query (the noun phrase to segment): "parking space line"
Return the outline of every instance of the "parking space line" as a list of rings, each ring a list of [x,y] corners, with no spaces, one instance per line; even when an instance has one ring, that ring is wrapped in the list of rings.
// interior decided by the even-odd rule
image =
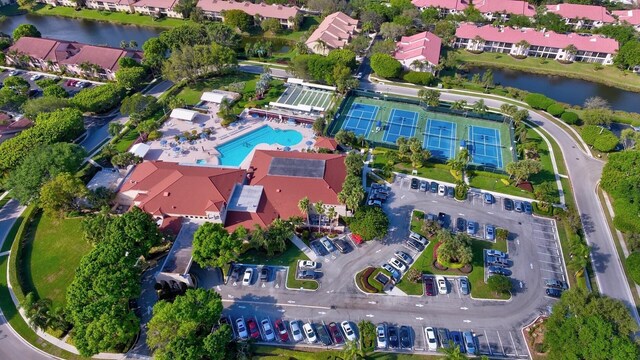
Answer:
[[[540,260],[537,261],[545,264],[560,265],[560,262],[555,262]]]
[[[564,274],[564,272],[563,271],[559,271],[551,270],[540,268],[541,271],[546,271],[558,274],[558,273],[560,274]]]
[[[486,331],[487,330],[483,330],[489,351],[489,354],[492,355],[493,355],[490,344],[488,338]]]
[[[516,356],[519,356],[517,350],[514,339],[513,338],[512,332],[510,331],[509,330],[509,335],[510,335],[514,351]]]
[[[496,333],[498,337],[500,345],[502,350],[502,354],[505,355],[506,355],[505,352],[504,347],[502,342],[498,331],[496,331]]]

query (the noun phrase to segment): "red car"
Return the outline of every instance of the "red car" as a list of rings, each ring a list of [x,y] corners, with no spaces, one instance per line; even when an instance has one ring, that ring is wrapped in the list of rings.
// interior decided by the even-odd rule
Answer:
[[[431,277],[426,277],[424,281],[425,283],[425,291],[427,296],[435,296],[436,293],[435,288],[434,279]]]
[[[340,345],[344,343],[344,339],[340,330],[335,322],[331,322],[328,326],[329,327],[329,331],[333,340],[336,345]]]
[[[277,319],[275,322],[275,327],[281,342],[288,342],[289,340],[289,336],[285,325],[281,319]]]
[[[251,318],[252,319],[247,320],[247,326],[249,330],[250,336],[252,338],[258,340],[260,340],[260,332],[257,324],[255,320]]]

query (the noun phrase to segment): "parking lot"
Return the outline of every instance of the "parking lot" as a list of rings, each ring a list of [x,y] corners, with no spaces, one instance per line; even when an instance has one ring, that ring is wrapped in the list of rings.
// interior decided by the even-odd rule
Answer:
[[[30,85],[31,90],[35,90],[39,92],[33,96],[37,97],[42,95],[42,88],[40,88],[36,82],[38,80],[48,78],[55,78],[59,79],[58,84],[66,90],[70,97],[72,97],[77,93],[84,88],[94,86],[93,82],[85,80],[80,81],[65,77],[64,78],[56,75],[30,71],[18,70],[18,72],[15,76],[20,77],[27,81]],[[11,70],[4,69],[4,71],[0,72],[0,82],[4,82],[6,78],[11,76]],[[84,86],[75,86],[80,82],[82,82]],[[36,75],[37,79],[32,80]]]

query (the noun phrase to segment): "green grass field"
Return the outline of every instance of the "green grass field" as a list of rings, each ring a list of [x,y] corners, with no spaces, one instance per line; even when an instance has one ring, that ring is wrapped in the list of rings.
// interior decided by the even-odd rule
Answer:
[[[66,289],[73,279],[77,267],[82,256],[89,252],[92,246],[82,239],[81,218],[63,219],[57,219],[47,215],[37,214],[34,219],[27,237],[25,246],[23,250],[24,266],[23,272],[25,281],[32,286],[39,297],[51,299],[54,306],[64,306]],[[30,291],[25,288],[25,292]]]
[[[318,289],[318,282],[311,280],[299,280],[295,277],[298,261],[299,260],[310,260],[307,256],[294,245],[289,243],[287,248],[283,253],[273,256],[268,256],[263,252],[252,249],[248,250],[240,256],[238,262],[248,264],[272,265],[281,266],[289,266],[287,281],[287,286],[291,288],[302,288],[312,290]]]
[[[56,7],[51,7],[47,5],[39,5],[34,8],[33,13],[41,15],[51,15],[72,18],[102,21],[125,24],[154,27],[169,28],[189,23],[193,23],[189,20],[167,18],[155,19],[151,16],[139,14],[131,14],[120,12],[101,11],[90,9],[83,9],[78,11],[71,7],[60,6]]]

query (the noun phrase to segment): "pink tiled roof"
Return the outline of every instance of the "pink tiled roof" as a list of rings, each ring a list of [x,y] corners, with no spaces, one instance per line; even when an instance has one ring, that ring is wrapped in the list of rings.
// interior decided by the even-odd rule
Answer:
[[[482,13],[502,13],[522,15],[530,17],[535,15],[536,13],[534,6],[525,1],[507,0],[478,0],[480,1],[474,2],[474,6]]]
[[[131,5],[135,3],[137,1],[135,0],[91,0],[91,2],[96,2],[100,1],[106,3],[120,5]]]
[[[175,4],[178,0],[140,0],[134,4],[134,7],[151,7],[165,9],[172,9]]]
[[[339,48],[344,46],[348,41],[350,37],[355,31],[357,27],[358,21],[341,12],[337,12],[327,16],[310,36],[305,43],[308,45],[319,40],[325,41],[329,48]]]
[[[197,6],[201,8],[206,12],[221,12],[227,10],[241,10],[252,16],[258,15],[264,18],[273,18],[285,20],[296,16],[299,12],[299,8],[274,4],[270,5],[264,3],[256,4],[248,2],[240,2],[220,0],[199,0]]]
[[[424,32],[409,36],[404,36],[396,45],[396,50],[394,57],[398,60],[416,59],[421,60],[426,60],[433,65],[437,65],[439,61],[441,46],[441,39],[437,36],[429,32]]]
[[[63,64],[81,64],[86,62],[97,65],[104,69],[107,69],[115,72],[119,67],[118,62],[122,57],[131,57],[139,61],[142,57],[142,53],[138,51],[115,48],[89,45],[85,45],[74,55],[60,62]]]
[[[635,9],[633,10],[627,10],[613,11],[613,15],[617,16],[620,22],[625,21],[632,25],[640,25],[640,9]]]
[[[464,0],[412,0],[412,3],[417,7],[423,8],[432,7],[451,10],[456,10],[460,11],[465,9],[468,5],[468,1]]]
[[[572,19],[586,19],[594,21],[600,21],[606,23],[613,23],[615,20],[608,11],[607,9],[601,6],[563,3],[563,4],[546,5],[547,11],[555,13],[559,15],[563,18]]]
[[[48,60],[56,62],[59,62],[71,56],[84,46],[84,44],[74,43],[52,39],[29,37],[20,37],[12,46],[8,48],[7,52],[14,51],[27,55],[35,59]]]
[[[554,47],[562,49],[572,44],[579,50],[584,51],[592,51],[612,54],[616,52],[619,46],[616,40],[597,35],[587,36],[582,36],[575,33],[564,34],[560,34],[550,31],[544,32],[533,29],[515,29],[508,27],[500,28],[489,25],[479,27],[473,24],[462,23],[456,31],[456,37],[466,39],[472,39],[478,36],[487,41],[497,41],[511,43],[516,43],[522,40],[527,41],[530,45]]]

